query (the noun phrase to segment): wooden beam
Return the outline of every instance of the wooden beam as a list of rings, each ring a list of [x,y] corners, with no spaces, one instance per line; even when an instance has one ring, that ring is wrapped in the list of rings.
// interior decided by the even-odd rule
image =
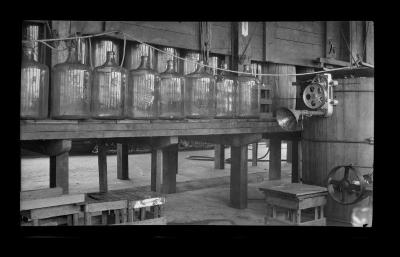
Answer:
[[[162,149],[152,149],[151,156],[151,191],[162,193],[162,177],[163,179],[162,173],[163,169],[162,168],[163,160],[162,162],[163,154]]]
[[[299,177],[300,179],[299,172],[299,150],[302,151],[299,148],[299,141],[295,140],[293,141],[292,142],[292,147],[291,151],[292,159],[292,171],[291,182],[294,183],[298,183],[300,182]]]
[[[242,209],[247,208],[247,160],[248,154],[247,145],[240,146],[231,146],[231,160],[230,191],[230,198],[231,206],[235,208]]]
[[[122,143],[123,144],[119,143],[117,145],[117,178],[123,180],[129,180],[129,171],[128,156],[129,158],[128,151],[128,144]]]
[[[108,191],[107,174],[107,157],[106,153],[107,149],[105,144],[103,143],[99,143],[98,146],[98,160],[99,180],[99,192],[106,192]]]
[[[76,194],[72,195],[64,195],[55,197],[43,198],[42,199],[24,200],[20,201],[20,210],[27,210],[43,208],[56,206],[81,203],[85,202],[85,194]]]
[[[150,141],[150,145],[154,148],[162,148],[167,147],[174,144],[178,144],[178,137],[174,136],[170,137],[159,137],[151,138]]]
[[[215,169],[224,169],[225,157],[225,152],[224,145],[222,144],[216,144],[214,148],[214,165]]]
[[[277,138],[270,138],[270,153],[269,174],[269,180],[277,180],[281,179],[281,139]]]
[[[350,66],[350,62],[342,61],[332,58],[317,58],[315,62],[318,63],[322,64],[320,65],[328,64],[337,66],[346,67]]]
[[[241,146],[246,145],[257,142],[263,138],[262,134],[254,133],[251,134],[245,134],[223,135],[213,135],[201,136],[197,136],[189,137],[192,139],[197,141],[201,141],[208,142],[216,144],[221,144],[235,146]]]
[[[68,151],[63,153],[55,156],[50,156],[50,188],[61,187],[63,190],[64,195],[69,193],[69,155]]]
[[[37,140],[33,141],[22,141],[21,143],[21,147],[28,150],[38,153],[50,156],[54,156],[59,155],[63,153],[68,152],[71,150],[72,142],[71,140]]]
[[[162,193],[170,194],[171,193],[175,193],[176,191],[176,177],[178,166],[178,145],[176,144],[177,145],[172,145],[165,148],[163,148],[162,167],[162,175],[163,179],[162,188]]]
[[[30,200],[44,198],[60,196],[63,194],[63,189],[60,187],[56,187],[54,188],[50,188],[34,190],[21,191],[20,194],[20,200]]]
[[[257,162],[258,150],[258,143],[253,143],[252,146],[252,166],[257,166]]]

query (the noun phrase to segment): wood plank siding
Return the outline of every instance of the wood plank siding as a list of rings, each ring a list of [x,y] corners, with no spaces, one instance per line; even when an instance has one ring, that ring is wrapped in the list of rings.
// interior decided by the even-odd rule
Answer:
[[[266,39],[265,60],[269,62],[288,64],[312,67],[318,67],[314,60],[325,55],[325,22],[319,21],[308,21],[306,22],[267,22],[265,27]]]

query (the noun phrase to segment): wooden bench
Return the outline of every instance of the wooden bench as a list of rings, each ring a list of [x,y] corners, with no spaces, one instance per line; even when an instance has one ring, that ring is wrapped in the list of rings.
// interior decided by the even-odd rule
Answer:
[[[265,225],[285,225],[326,226],[326,220],[323,209],[327,199],[327,188],[316,186],[297,183],[291,183],[289,184],[260,188],[258,189],[265,194],[265,198],[267,203],[267,214],[265,218]]]
[[[80,225],[79,216],[83,216],[82,208],[81,208],[84,203],[85,198],[84,194],[66,195],[62,195],[62,188],[53,188],[36,190],[22,191],[20,194],[20,204],[21,226],[42,226],[75,225]]]

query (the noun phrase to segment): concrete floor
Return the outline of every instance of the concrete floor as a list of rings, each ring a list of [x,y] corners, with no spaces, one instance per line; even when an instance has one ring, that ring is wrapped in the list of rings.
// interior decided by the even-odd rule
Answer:
[[[169,224],[197,224],[220,225],[263,225],[266,207],[263,195],[257,190],[261,186],[272,183],[276,184],[289,183],[291,167],[290,163],[282,162],[282,179],[278,181],[268,181],[269,162],[258,162],[258,166],[254,167],[248,161],[248,208],[243,210],[234,209],[229,206],[229,188],[230,164],[225,163],[225,170],[214,169],[213,161],[199,161],[185,159],[190,155],[214,156],[214,150],[204,150],[202,151],[191,151],[179,152],[178,160],[177,193],[166,195],[165,215]],[[109,190],[127,189],[134,187],[145,187],[150,185],[150,154],[129,155],[129,172],[130,180],[117,180],[116,175],[116,155],[107,156]],[[97,156],[72,156],[69,162],[69,172],[70,194],[79,193],[98,192],[98,184]],[[29,190],[49,187],[49,158],[22,158],[21,163],[21,190]],[[264,143],[259,144],[258,157],[264,156],[267,151]],[[282,159],[286,159],[286,144],[282,144]],[[225,158],[230,158],[230,148],[225,148]],[[249,149],[249,159],[252,153]]]

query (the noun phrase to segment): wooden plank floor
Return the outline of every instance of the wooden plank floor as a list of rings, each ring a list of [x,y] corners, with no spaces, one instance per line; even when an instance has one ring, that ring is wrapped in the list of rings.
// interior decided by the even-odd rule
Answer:
[[[242,119],[212,119],[210,120],[181,120],[177,121],[161,120],[156,120],[152,121],[146,120],[112,120],[108,121],[98,120],[85,120],[81,121],[75,120],[42,120],[38,121],[30,120],[20,120],[20,140],[27,140],[71,139],[98,138],[121,138],[167,136],[184,136],[201,135],[224,134],[264,133],[286,132],[279,127],[275,120]]]

